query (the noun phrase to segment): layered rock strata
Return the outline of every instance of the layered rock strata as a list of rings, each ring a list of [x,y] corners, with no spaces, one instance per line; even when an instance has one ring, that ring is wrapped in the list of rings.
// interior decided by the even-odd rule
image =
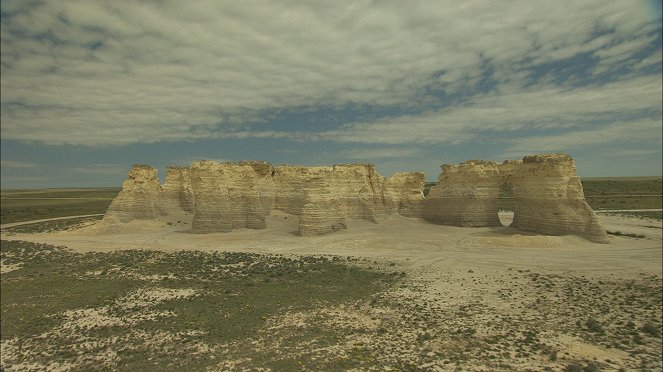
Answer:
[[[159,207],[162,215],[177,215],[183,212],[190,213],[194,213],[194,193],[191,185],[190,168],[186,167],[176,167],[172,166],[167,168],[167,172],[165,181],[160,190],[159,195]]]
[[[333,197],[331,188],[328,179],[324,177],[318,177],[310,179],[306,182],[304,191],[305,195],[305,203],[302,207],[299,222],[299,236],[310,236],[326,234],[346,228],[345,217],[339,200]]]
[[[408,217],[418,218],[422,216],[424,199],[423,190],[425,182],[425,177],[424,173],[418,172],[403,172],[397,173],[384,180],[383,191],[383,201],[386,214],[399,214]]]
[[[509,169],[513,173],[510,177],[516,202],[514,210],[514,221],[511,225],[519,229],[553,235],[575,234],[595,242],[608,243],[608,238],[605,230],[601,225],[596,215],[591,208],[585,201],[583,189],[580,179],[576,174],[575,162],[570,156],[562,154],[525,156],[521,163],[516,165],[517,170]]]
[[[498,216],[498,207],[499,187],[502,182],[498,165],[494,162],[473,160],[456,165],[443,165],[441,174],[438,179],[439,183],[431,188],[425,202],[424,211],[424,219],[439,224],[461,226],[501,226]]]
[[[263,162],[222,163],[211,161],[199,161],[193,163],[191,169],[191,183],[195,198],[192,232],[202,233],[209,232],[228,232],[235,228],[265,228],[265,216],[273,202],[273,192],[272,168],[269,163]]]
[[[299,217],[299,235],[306,236],[324,234],[344,228],[349,219],[361,219],[376,222],[388,215],[399,214],[408,217],[422,218],[437,224],[464,226],[499,226],[498,203],[500,188],[508,184],[515,194],[514,228],[553,235],[575,234],[597,242],[607,242],[607,235],[594,213],[585,201],[581,183],[575,172],[575,162],[566,153],[528,156],[519,161],[496,162],[475,160],[455,165],[443,165],[438,185],[432,187],[427,197],[423,197],[424,173],[397,173],[387,179],[377,173],[373,164],[343,164],[331,166],[309,167],[285,165],[277,167],[262,161],[236,162],[195,161],[191,167],[169,167],[164,185],[159,185],[156,169],[145,165],[133,166],[121,191],[111,204],[104,219],[113,222],[126,222],[136,219],[153,219],[170,222],[191,221],[191,231],[196,233],[227,232],[239,228],[266,228],[266,217],[274,209]]]
[[[500,187],[506,184],[512,187],[515,199],[514,218],[512,227],[523,230],[553,235],[575,234],[595,242],[608,243],[607,234],[593,211],[585,201],[582,186],[576,172],[574,160],[568,154],[544,154],[524,157],[522,161],[506,161],[500,164],[486,161],[470,161],[455,165],[443,165],[438,185],[432,187],[424,203],[424,219],[439,224],[462,226],[501,226],[498,216],[498,200]]]
[[[130,171],[127,178],[122,185],[122,189],[108,207],[108,208],[103,220],[115,222],[128,222],[135,219],[153,219],[157,218],[161,215],[159,205],[161,187],[157,178],[157,170],[151,166],[145,165],[134,165]]]

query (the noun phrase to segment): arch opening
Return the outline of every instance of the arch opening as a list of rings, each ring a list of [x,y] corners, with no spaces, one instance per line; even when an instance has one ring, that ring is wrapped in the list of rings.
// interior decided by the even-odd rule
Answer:
[[[499,186],[498,207],[498,217],[500,222],[503,226],[507,227],[511,225],[513,221],[516,200],[512,185],[507,179]]]

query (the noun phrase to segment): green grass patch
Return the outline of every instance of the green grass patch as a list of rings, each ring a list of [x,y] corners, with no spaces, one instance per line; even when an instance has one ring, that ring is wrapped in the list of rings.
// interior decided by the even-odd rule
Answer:
[[[291,311],[304,311],[367,300],[372,295],[400,281],[401,275],[361,267],[352,259],[322,256],[289,257],[246,253],[211,253],[195,251],[166,252],[131,250],[106,253],[77,253],[53,246],[19,241],[1,241],[0,256],[3,265],[20,265],[18,269],[1,274],[2,290],[0,338],[4,343],[12,340],[22,350],[30,350],[27,357],[7,357],[11,364],[26,362],[44,365],[74,363],[80,370],[94,367],[94,357],[111,351],[116,356],[106,367],[129,370],[204,369],[227,357],[221,348],[192,359],[191,354],[201,347],[212,348],[257,337],[269,320]],[[311,327],[304,332],[292,334],[281,342],[294,345],[311,342],[327,345],[343,338],[344,329],[333,330]],[[266,366],[291,363],[268,353],[259,357]],[[157,300],[150,293],[179,293],[189,291],[190,296],[178,296]],[[94,346],[75,353],[82,339]],[[89,365],[76,358],[82,355],[90,357]],[[102,320],[86,319],[91,313],[101,316]]]

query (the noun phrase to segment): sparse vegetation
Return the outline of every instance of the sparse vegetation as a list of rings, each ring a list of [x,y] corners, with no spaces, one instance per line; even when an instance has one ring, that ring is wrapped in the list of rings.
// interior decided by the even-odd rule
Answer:
[[[95,359],[103,365],[129,370],[184,368],[198,370],[213,365],[225,357],[219,345],[257,338],[267,324],[272,324],[289,312],[304,312],[368,301],[371,295],[401,280],[401,274],[362,268],[356,260],[314,256],[291,257],[238,253],[209,253],[185,251],[173,253],[133,250],[108,253],[76,253],[54,246],[17,241],[1,241],[1,258],[3,265],[16,265],[21,267],[2,275],[2,307],[1,338],[3,345],[3,365],[27,362],[43,365],[77,365],[80,370],[92,367]],[[341,329],[331,330],[314,327],[305,331],[284,335],[284,349],[307,341],[325,345],[343,338],[347,331]],[[285,363],[278,355],[263,355],[259,364]],[[219,349],[190,359],[197,349]],[[319,367],[325,369],[332,361],[320,361]],[[94,346],[80,347],[81,339]],[[26,350],[28,354],[14,354],[18,350]],[[115,356],[106,359],[108,352]],[[240,354],[249,350],[239,349]]]
[[[597,333],[604,333],[604,329],[603,328],[599,322],[593,319],[589,319],[585,324],[587,328],[590,332]]]
[[[614,178],[595,178],[582,180],[583,187],[587,202],[595,210],[646,209],[662,209],[663,201],[661,197],[663,193],[662,179],[659,177],[616,177]],[[661,220],[661,212],[619,212],[640,215],[644,213],[651,217]]]
[[[34,190],[1,190],[0,224],[66,216],[104,213],[112,200],[120,190],[116,188],[97,188],[95,189],[56,189]]]
[[[99,220],[104,216],[94,216],[90,217],[84,217],[40,222],[4,228],[6,232],[13,233],[36,233],[51,232],[71,230]]]

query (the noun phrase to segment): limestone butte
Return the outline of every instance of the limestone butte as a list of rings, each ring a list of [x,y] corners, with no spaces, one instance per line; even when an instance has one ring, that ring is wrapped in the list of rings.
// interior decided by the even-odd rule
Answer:
[[[501,226],[497,213],[500,188],[507,184],[512,188],[516,199],[513,228],[554,235],[575,234],[597,242],[607,242],[606,232],[585,200],[573,159],[566,153],[526,156],[520,161],[497,162],[474,160],[455,165],[443,165],[438,185],[432,187],[427,197],[423,197],[424,173],[397,173],[387,179],[376,172],[374,164],[340,164],[332,166],[309,167],[288,165],[274,167],[269,163],[261,161],[228,162],[198,161],[188,167],[169,167],[164,185],[159,185],[156,169],[143,165],[134,166],[116,199],[111,204],[103,220],[114,223],[143,219],[191,223],[191,233],[227,232],[239,228],[261,229],[266,227],[266,218],[274,209],[299,217],[299,235],[308,236],[324,234],[346,228],[347,220],[360,219],[376,222],[389,215],[399,214],[408,217],[421,218],[436,224],[463,226]]]
[[[151,166],[145,165],[134,165],[130,171],[127,178],[122,185],[122,189],[117,196],[111,203],[103,219],[110,222],[128,222],[135,219],[152,219],[156,218],[160,215],[159,206],[159,195],[161,187],[157,178],[157,170]]]
[[[498,216],[498,205],[499,189],[502,182],[498,164],[491,161],[470,160],[456,165],[441,165],[442,171],[438,179],[439,183],[431,188],[424,204],[424,219],[439,224],[461,226],[501,226]]]
[[[511,226],[523,230],[553,235],[576,234],[591,241],[604,243],[608,242],[607,234],[594,213],[585,200],[580,178],[576,176],[575,162],[568,154],[543,154],[523,157],[522,161],[506,161],[501,163],[482,161],[469,161],[456,165],[443,165],[438,184],[432,187],[425,201],[423,218],[434,223],[461,226],[501,226],[497,216],[499,191],[502,185],[511,185],[515,198],[514,219]]]

